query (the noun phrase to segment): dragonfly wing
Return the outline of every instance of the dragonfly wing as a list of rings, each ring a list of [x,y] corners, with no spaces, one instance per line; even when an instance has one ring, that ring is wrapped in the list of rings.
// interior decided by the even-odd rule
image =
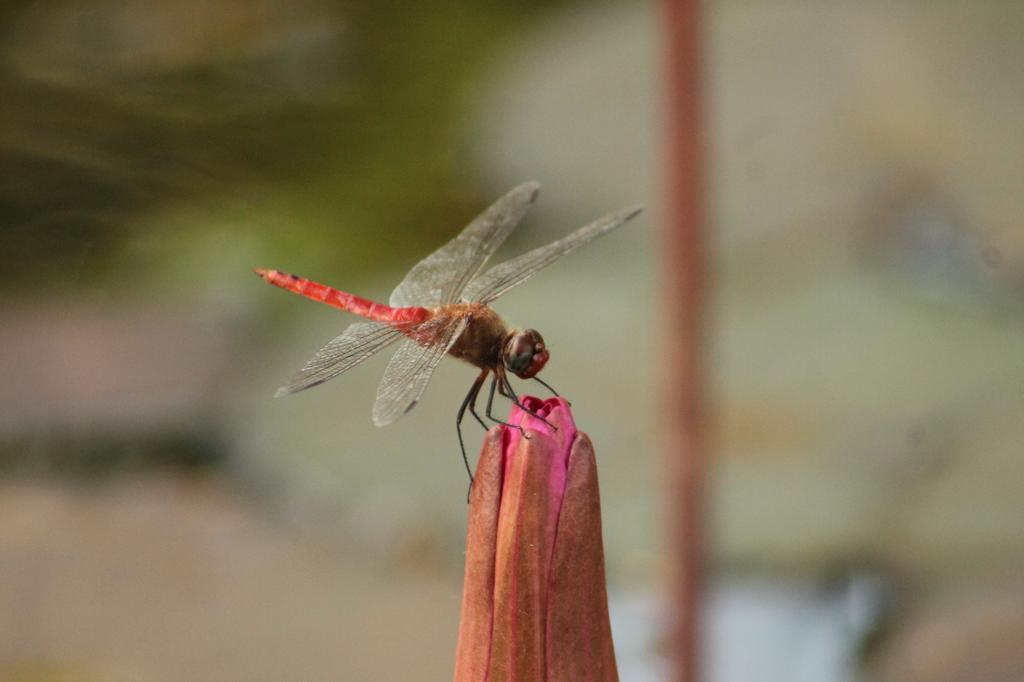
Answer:
[[[351,325],[340,335],[321,348],[309,362],[284,386],[278,389],[276,396],[280,397],[301,391],[320,384],[348,370],[402,337],[402,332],[393,327],[372,323],[356,323]]]
[[[465,329],[468,321],[464,318],[455,319],[437,318],[417,327],[413,333],[432,338],[429,343],[423,344],[413,339],[407,339],[399,348],[387,366],[379,388],[373,410],[373,421],[378,426],[384,426],[392,423],[408,412],[415,406],[426,387],[436,366]]]
[[[455,302],[468,282],[479,273],[487,261],[523,217],[539,192],[539,183],[527,182],[515,188],[499,199],[474,220],[456,237],[418,263],[391,294],[389,304],[393,307],[419,306],[431,308]]]
[[[562,256],[602,236],[619,227],[637,215],[643,209],[636,207],[607,215],[581,228],[561,239],[493,267],[468,285],[462,295],[463,301],[488,303],[494,300],[512,288],[524,282],[537,272],[555,261]]]

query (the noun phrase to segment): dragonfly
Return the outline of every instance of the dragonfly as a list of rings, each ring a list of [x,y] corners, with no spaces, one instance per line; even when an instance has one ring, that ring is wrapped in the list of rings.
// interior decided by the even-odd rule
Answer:
[[[373,408],[373,421],[378,427],[391,424],[416,407],[438,363],[448,354],[480,370],[457,411],[456,426],[463,461],[472,485],[473,478],[462,434],[463,419],[467,410],[486,431],[487,424],[476,411],[476,401],[489,375],[491,379],[485,414],[492,422],[509,425],[492,414],[495,391],[529,413],[542,418],[522,403],[509,380],[509,375],[538,381],[557,396],[553,388],[537,376],[549,361],[549,350],[538,330],[510,328],[490,306],[493,301],[563,256],[620,227],[640,213],[641,207],[628,208],[606,215],[553,242],[485,270],[485,264],[523,218],[539,194],[539,183],[531,181],[521,184],[502,196],[452,239],[415,265],[392,293],[386,305],[279,270],[258,268],[254,271],[266,282],[363,318],[325,345],[275,394],[279,397],[315,387],[345,372],[393,344],[401,343],[384,371]]]

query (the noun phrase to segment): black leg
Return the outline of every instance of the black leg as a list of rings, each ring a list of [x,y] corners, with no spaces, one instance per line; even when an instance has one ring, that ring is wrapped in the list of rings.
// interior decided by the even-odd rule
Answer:
[[[461,429],[461,424],[466,410],[469,405],[474,402],[488,373],[485,369],[475,380],[469,391],[463,401],[457,414],[456,423],[457,433],[461,452],[464,463],[470,482],[470,490],[473,483],[473,476],[466,451]]]
[[[486,377],[487,371],[485,370],[478,379],[479,383],[469,402],[468,407],[469,411],[485,431],[489,430],[489,427],[476,411],[475,408],[476,401],[480,390]]]
[[[548,390],[556,397],[560,397],[558,392],[552,387],[540,378],[536,376],[532,379],[538,382],[542,385]]]
[[[513,425],[507,422],[501,420],[493,416],[492,411],[493,405],[493,401],[496,385],[498,385],[497,377],[496,375],[492,377],[487,404],[486,412],[486,416],[493,421],[504,426],[518,429],[525,436],[525,430],[520,425]]]
[[[500,380],[506,393],[502,392],[513,401],[515,405],[532,416],[542,421],[553,429],[557,431],[557,427],[551,423],[542,416],[523,405],[514,391],[508,379],[507,374],[501,372]]]

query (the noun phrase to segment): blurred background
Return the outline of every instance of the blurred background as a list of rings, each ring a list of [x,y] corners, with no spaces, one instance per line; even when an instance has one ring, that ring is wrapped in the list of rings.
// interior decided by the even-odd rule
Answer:
[[[294,1],[6,0],[0,14],[0,681],[438,680],[451,677],[461,589],[466,484],[451,420],[475,372],[446,360],[416,410],[391,428],[375,429],[369,414],[387,354],[318,389],[277,401],[273,391],[351,319],[265,285],[251,267],[276,267],[384,301],[406,270],[511,186],[530,178],[544,184],[540,199],[498,260],[556,238],[606,211],[644,202],[645,218],[548,269],[495,306],[509,322],[541,329],[553,352],[544,377],[572,400],[579,426],[593,437],[599,459],[613,631],[623,680],[660,680],[666,670],[665,540],[660,366],[674,345],[663,333],[663,38],[658,3],[590,0]],[[717,0],[704,4],[706,134],[710,256],[711,510],[705,677],[712,682],[1007,681],[1024,679],[1024,125],[1024,3],[987,1]]]

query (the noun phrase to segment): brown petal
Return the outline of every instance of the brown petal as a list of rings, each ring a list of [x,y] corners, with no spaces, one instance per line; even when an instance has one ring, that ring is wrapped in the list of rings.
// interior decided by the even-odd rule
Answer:
[[[480,681],[486,678],[491,646],[495,561],[498,519],[504,463],[502,448],[502,429],[497,427],[487,432],[477,465],[472,491],[468,518],[464,586],[454,679],[458,682]]]
[[[592,444],[586,434],[580,433],[570,452],[566,489],[559,520],[550,583],[551,600],[548,609],[547,681],[618,680],[607,605],[599,494],[596,464]]]

